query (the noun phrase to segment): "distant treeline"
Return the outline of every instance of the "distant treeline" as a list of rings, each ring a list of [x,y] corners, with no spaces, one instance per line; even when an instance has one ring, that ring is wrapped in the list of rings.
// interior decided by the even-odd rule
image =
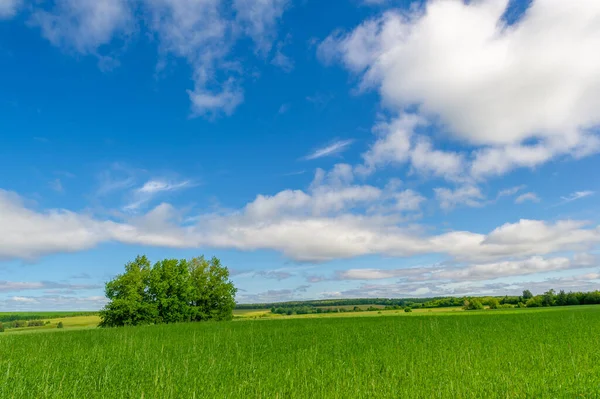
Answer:
[[[42,320],[31,320],[27,321],[23,320],[14,320],[16,321],[4,322],[0,322],[0,330],[11,328],[37,327],[47,325],[45,324],[50,324],[50,320],[45,322]]]
[[[85,312],[26,312],[4,313],[0,313],[0,322],[25,321],[32,320],[49,319],[66,317],[87,316],[97,315],[99,312]]]
[[[451,297],[435,297],[433,298],[400,298],[396,299],[384,298],[366,298],[344,299],[311,300],[307,301],[294,301],[267,303],[249,304],[237,304],[235,309],[270,309],[274,307],[298,307],[302,306],[319,307],[351,306],[356,305],[365,305],[402,306],[412,306],[416,304],[423,304],[439,300],[439,304],[431,307],[452,306],[462,306],[461,298]]]
[[[600,291],[582,292],[566,292],[562,290],[557,293],[552,289],[539,295],[534,295],[528,290],[523,291],[521,296],[451,297],[419,298],[407,298],[399,299],[377,298],[340,299],[328,300],[296,301],[256,304],[237,304],[236,309],[270,309],[272,313],[283,314],[301,314],[343,312],[378,311],[382,309],[371,306],[365,310],[359,306],[374,305],[384,306],[384,310],[453,307],[462,307],[468,310],[482,309],[486,306],[492,309],[517,307],[522,308],[600,304]]]

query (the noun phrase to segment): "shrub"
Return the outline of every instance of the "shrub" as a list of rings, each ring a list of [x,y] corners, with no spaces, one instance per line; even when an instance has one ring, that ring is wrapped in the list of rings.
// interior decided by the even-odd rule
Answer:
[[[490,298],[489,302],[488,302],[490,310],[491,309],[498,309],[500,305],[499,306],[499,301],[495,298]]]
[[[61,321],[57,324],[57,328],[61,329],[64,328],[63,322]]]
[[[412,308],[410,307],[405,307],[404,310],[404,312],[408,313],[412,312]]]
[[[1,321],[0,323],[0,333],[5,331],[5,329]]]
[[[484,308],[482,303],[478,300],[478,299],[474,298],[473,299],[467,300],[464,301],[463,309],[466,310],[480,310]]]
[[[543,305],[543,300],[542,296],[536,296],[527,300],[526,305],[529,308],[538,307],[542,307]]]
[[[45,323],[41,320],[32,320],[27,322],[27,327],[30,327],[43,326],[44,324]]]

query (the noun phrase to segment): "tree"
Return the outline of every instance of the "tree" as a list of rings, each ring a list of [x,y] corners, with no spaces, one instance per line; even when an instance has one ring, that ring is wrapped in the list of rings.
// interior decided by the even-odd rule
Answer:
[[[539,295],[528,299],[526,303],[526,307],[530,308],[535,307],[540,307],[544,306],[543,303],[543,297]]]
[[[529,299],[533,297],[533,295],[530,290],[524,290],[522,294],[522,298],[526,301],[525,302]]]
[[[147,324],[151,324],[157,321],[157,310],[154,301],[149,297],[147,289],[149,284],[151,268],[150,262],[146,256],[137,256],[133,262],[128,262],[125,266],[125,273],[116,276],[113,280],[106,283],[105,290],[105,295],[110,301],[100,313],[101,320],[100,327],[108,327]]]
[[[499,301],[495,298],[490,298],[488,302],[489,308],[492,309],[498,309],[499,305]]]
[[[231,320],[233,317],[233,310],[235,306],[235,295],[237,290],[229,279],[229,270],[223,266],[218,258],[214,257],[208,262],[203,256],[189,260],[189,264],[191,287],[192,303],[194,307],[194,321],[213,320]]]
[[[542,299],[542,305],[546,307],[550,306],[554,306],[555,302],[555,293],[554,289],[549,290],[543,294]]]
[[[563,306],[567,305],[567,296],[564,290],[560,290],[559,294],[556,297],[556,299],[555,304],[558,306]]]
[[[63,322],[61,320],[59,323],[58,321],[57,328],[60,329],[64,328]]]
[[[110,301],[100,313],[102,320],[99,326],[104,327],[214,320],[229,320],[233,318],[236,290],[229,278],[229,271],[214,256],[209,262],[202,257],[186,260],[167,259],[157,262],[152,267],[146,256],[138,256],[135,260],[125,265],[125,271],[106,284],[105,292]]]
[[[463,308],[465,310],[480,310],[484,308],[483,305],[479,299],[473,298],[474,299],[466,300],[464,301]]]

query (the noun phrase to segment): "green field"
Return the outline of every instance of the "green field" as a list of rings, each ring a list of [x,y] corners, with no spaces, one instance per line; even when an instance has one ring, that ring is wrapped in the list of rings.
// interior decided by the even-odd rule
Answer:
[[[61,330],[46,334],[0,334],[0,398],[352,398],[594,398],[600,395],[600,305],[579,307],[463,312],[381,313],[399,317],[301,317],[139,327],[111,329]]]

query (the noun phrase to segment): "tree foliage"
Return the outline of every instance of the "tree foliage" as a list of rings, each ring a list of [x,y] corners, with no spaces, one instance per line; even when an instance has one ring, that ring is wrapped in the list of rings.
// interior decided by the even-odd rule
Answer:
[[[463,305],[463,309],[466,310],[480,310],[484,309],[484,307],[482,303],[479,299],[475,298],[470,298],[472,299],[465,300]]]
[[[106,284],[105,292],[110,301],[100,313],[102,327],[216,320],[230,320],[233,316],[236,290],[229,278],[229,272],[215,256],[210,260],[200,257],[189,260],[165,259],[152,265],[146,256],[138,256],[134,261],[126,264],[124,273],[117,276]]]

